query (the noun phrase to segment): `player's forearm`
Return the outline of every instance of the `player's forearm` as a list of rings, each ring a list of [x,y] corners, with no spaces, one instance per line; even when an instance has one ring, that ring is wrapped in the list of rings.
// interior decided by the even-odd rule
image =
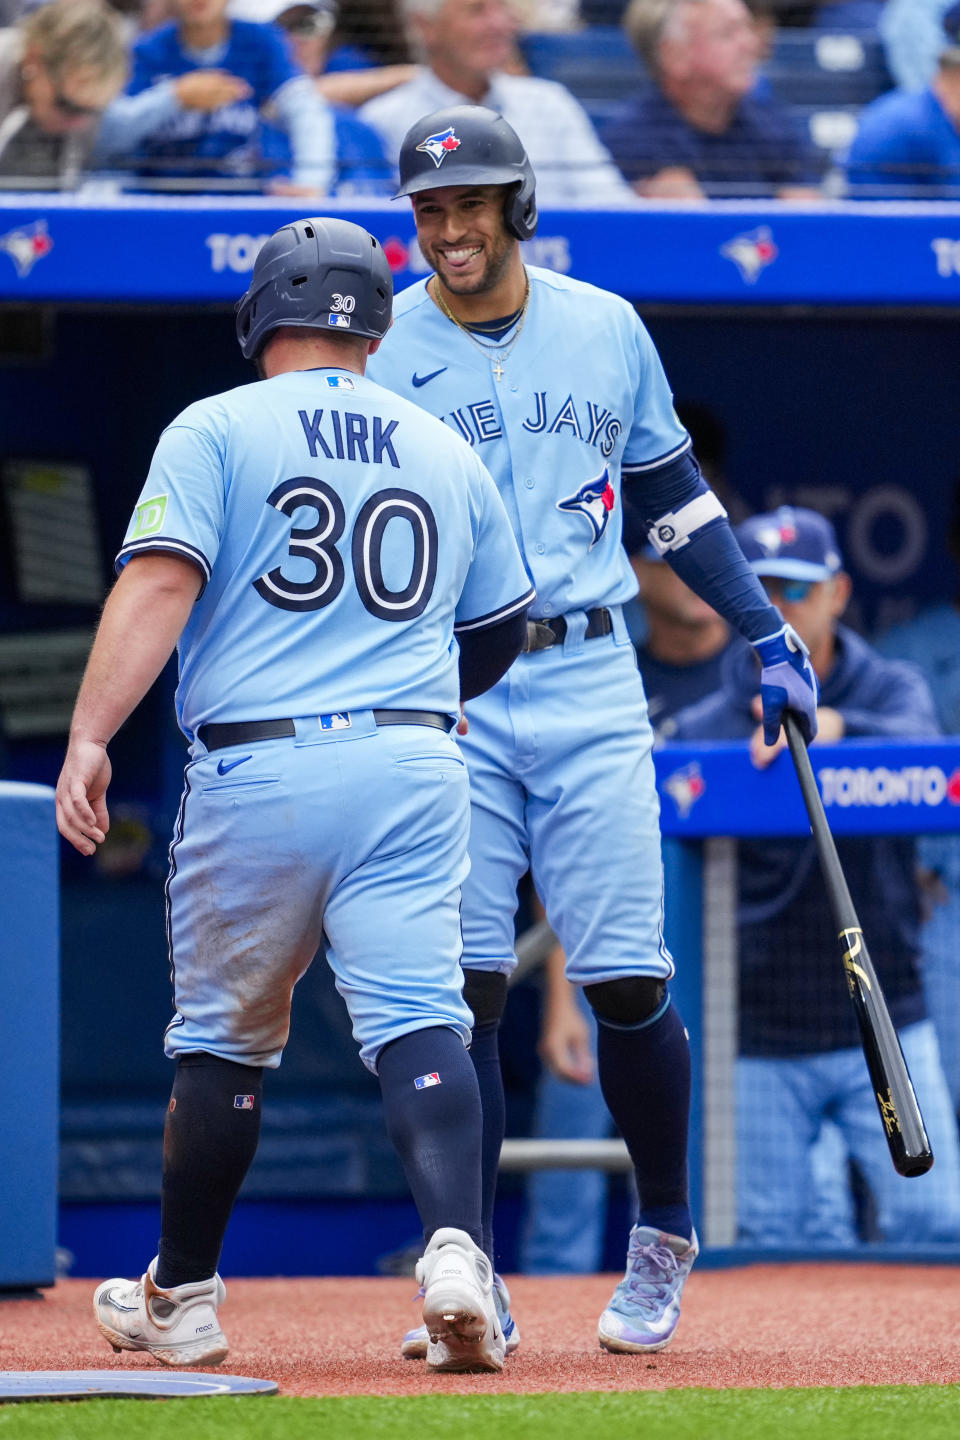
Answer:
[[[726,518],[713,522],[693,534],[683,547],[665,553],[664,557],[683,581],[747,639],[754,642],[773,634],[783,626],[783,620],[744,556]]]
[[[458,634],[461,701],[467,701],[491,688],[504,675],[520,654],[526,632],[526,608],[496,625],[479,630]]]
[[[171,655],[198,593],[200,578],[195,566],[167,555],[145,555],[129,562],[107,600],[81,685],[71,726],[71,738],[106,745],[147,693]]]

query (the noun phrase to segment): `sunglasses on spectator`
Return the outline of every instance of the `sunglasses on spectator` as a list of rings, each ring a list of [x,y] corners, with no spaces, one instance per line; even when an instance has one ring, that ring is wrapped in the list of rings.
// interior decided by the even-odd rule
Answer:
[[[796,604],[801,603],[807,599],[812,588],[818,582],[796,579],[790,579],[775,577],[761,577],[764,588],[771,597],[780,599],[789,604]]]
[[[281,21],[283,27],[290,35],[302,38],[326,37],[330,34],[334,26],[334,20],[327,11],[316,11],[285,21]]]
[[[72,100],[57,90],[53,97],[53,103],[56,108],[64,117],[76,119],[83,118],[95,118],[101,116],[105,107],[81,105]]]

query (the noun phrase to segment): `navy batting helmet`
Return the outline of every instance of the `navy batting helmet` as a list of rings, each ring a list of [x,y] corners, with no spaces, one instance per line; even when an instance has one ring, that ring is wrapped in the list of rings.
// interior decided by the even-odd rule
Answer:
[[[389,266],[379,242],[359,225],[337,218],[307,218],[282,226],[264,244],[257,257],[250,286],[236,305],[236,333],[244,358],[255,359],[272,330],[284,326],[331,330],[377,340],[383,336],[391,324],[393,285]]]
[[[508,231],[522,241],[530,239],[536,231],[538,218],[535,196],[535,174],[518,135],[500,114],[482,106],[464,105],[433,112],[412,126],[403,140],[399,160],[400,185],[396,198],[439,187],[477,185],[508,185],[512,187],[505,204],[504,219]]]

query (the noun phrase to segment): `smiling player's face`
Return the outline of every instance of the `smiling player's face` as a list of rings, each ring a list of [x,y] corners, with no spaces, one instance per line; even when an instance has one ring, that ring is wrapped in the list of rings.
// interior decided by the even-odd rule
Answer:
[[[505,228],[503,212],[506,187],[502,186],[444,187],[421,192],[412,197],[418,238],[424,258],[436,272],[446,289],[455,295],[479,295],[493,290],[504,280],[517,253],[517,241]]]

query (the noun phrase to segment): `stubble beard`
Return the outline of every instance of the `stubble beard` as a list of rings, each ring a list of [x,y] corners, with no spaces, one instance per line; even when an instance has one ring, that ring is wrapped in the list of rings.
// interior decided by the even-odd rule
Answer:
[[[436,251],[430,259],[441,283],[450,294],[463,296],[483,294],[495,290],[507,273],[511,262],[515,240],[505,233],[487,253],[485,265],[480,275],[473,279],[466,279],[458,285],[456,275],[450,276],[447,271],[438,265]]]

